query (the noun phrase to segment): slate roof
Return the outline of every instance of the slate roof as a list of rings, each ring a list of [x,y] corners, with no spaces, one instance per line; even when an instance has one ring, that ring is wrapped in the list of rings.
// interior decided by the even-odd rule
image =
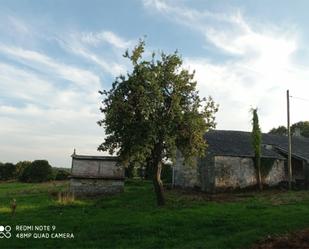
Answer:
[[[73,154],[70,156],[74,159],[83,160],[92,160],[101,161],[99,160],[106,161],[118,161],[118,157],[114,156],[97,156],[85,155],[81,155]]]
[[[309,139],[304,137],[302,137],[292,136],[291,139],[292,143],[291,148],[292,146],[292,155],[296,157],[298,157],[302,159],[309,160]],[[288,138],[287,136],[283,136],[270,134],[263,134],[263,143],[272,145],[279,149],[283,153],[287,154],[288,150]]]
[[[208,144],[208,151],[216,155],[234,156],[247,157],[253,157],[254,153],[251,142],[251,133],[242,131],[222,130],[214,130],[206,133],[205,137]],[[288,150],[288,137],[284,136],[268,134],[262,134],[262,144],[265,145],[273,145],[277,150],[272,149],[268,149],[264,146],[262,148],[262,157],[266,158],[270,158],[285,159],[276,151],[279,151],[286,154]],[[301,137],[292,137],[292,155],[309,161],[309,139]]]

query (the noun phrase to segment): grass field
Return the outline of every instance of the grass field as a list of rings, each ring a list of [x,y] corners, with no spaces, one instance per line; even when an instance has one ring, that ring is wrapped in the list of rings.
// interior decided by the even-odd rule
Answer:
[[[92,199],[78,199],[70,204],[59,203],[57,197],[57,191],[65,190],[68,186],[68,182],[59,182],[40,184],[6,183],[0,183],[0,225],[12,225],[12,239],[0,239],[0,249],[35,248],[138,248],[248,248],[256,241],[268,235],[278,234],[309,227],[309,192],[302,191],[292,192],[266,191],[262,193],[244,193],[212,196],[196,193],[188,193],[174,190],[167,191],[168,205],[163,208],[156,208],[151,182],[126,182],[125,192],[116,196]],[[56,232],[74,233],[74,239],[27,239],[15,238],[15,225],[56,225]],[[17,211],[15,216],[11,216],[10,203],[14,197],[17,203]]]

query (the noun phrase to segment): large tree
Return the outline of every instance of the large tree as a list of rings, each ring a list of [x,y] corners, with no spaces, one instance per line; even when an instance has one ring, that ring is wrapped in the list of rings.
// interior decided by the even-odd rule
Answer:
[[[97,149],[112,153],[116,152],[122,162],[126,165],[133,163],[142,165],[149,164],[153,171],[153,183],[158,205],[164,205],[163,185],[160,177],[162,164],[166,160],[175,160],[177,148],[179,150],[187,163],[194,163],[194,157],[203,155],[206,148],[206,143],[204,135],[208,130],[215,127],[215,117],[218,107],[211,97],[200,99],[194,79],[194,74],[182,67],[182,60],[178,53],[169,54],[161,53],[158,57],[154,52],[148,60],[143,58],[145,44],[142,40],[131,53],[127,51],[124,55],[132,64],[132,71],[126,75],[122,75],[116,78],[110,90],[99,92],[103,95],[102,108],[103,118],[97,123],[105,128],[106,139]]]

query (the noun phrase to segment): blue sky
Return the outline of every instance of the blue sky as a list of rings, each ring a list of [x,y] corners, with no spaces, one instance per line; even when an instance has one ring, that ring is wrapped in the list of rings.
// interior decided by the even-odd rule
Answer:
[[[307,47],[309,39],[308,27],[309,21],[307,1],[254,1],[155,0],[109,1],[89,0],[85,1],[73,0],[34,1],[16,0],[1,0],[0,16],[0,161],[16,162],[20,160],[48,159],[53,166],[70,167],[70,155],[75,147],[80,154],[100,154],[95,150],[104,138],[104,130],[96,125],[96,121],[100,119],[100,97],[97,90],[108,89],[116,76],[130,69],[129,63],[121,56],[127,48],[132,49],[139,39],[146,36],[147,52],[161,50],[168,52],[179,51],[183,58],[185,68],[196,71],[196,78],[201,97],[211,95],[220,106],[217,117],[218,129],[251,130],[249,108],[258,106],[262,130],[266,132],[271,128],[286,123],[285,100],[285,91],[289,88],[293,96],[306,98],[309,88],[309,51]],[[309,102],[291,98],[292,122],[309,119],[307,109]]]

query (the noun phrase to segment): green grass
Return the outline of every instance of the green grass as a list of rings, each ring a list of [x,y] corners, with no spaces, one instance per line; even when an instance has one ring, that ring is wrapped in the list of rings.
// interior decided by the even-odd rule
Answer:
[[[309,221],[309,192],[304,191],[292,192],[266,191],[262,193],[229,194],[214,196],[212,201],[206,194],[188,193],[177,191],[167,191],[168,205],[163,208],[156,208],[151,182],[126,182],[125,192],[116,196],[87,199],[78,199],[74,203],[65,205],[57,202],[57,192],[67,188],[69,183],[65,182],[42,184],[0,183],[0,224],[13,226],[13,236],[15,236],[15,225],[55,225],[58,232],[65,232],[74,233],[75,239],[0,239],[0,248],[6,249],[29,248],[88,248],[178,248],[247,248],[258,240],[268,235],[279,234],[308,227]],[[17,204],[17,214],[12,218],[10,211],[10,202],[15,197]]]

